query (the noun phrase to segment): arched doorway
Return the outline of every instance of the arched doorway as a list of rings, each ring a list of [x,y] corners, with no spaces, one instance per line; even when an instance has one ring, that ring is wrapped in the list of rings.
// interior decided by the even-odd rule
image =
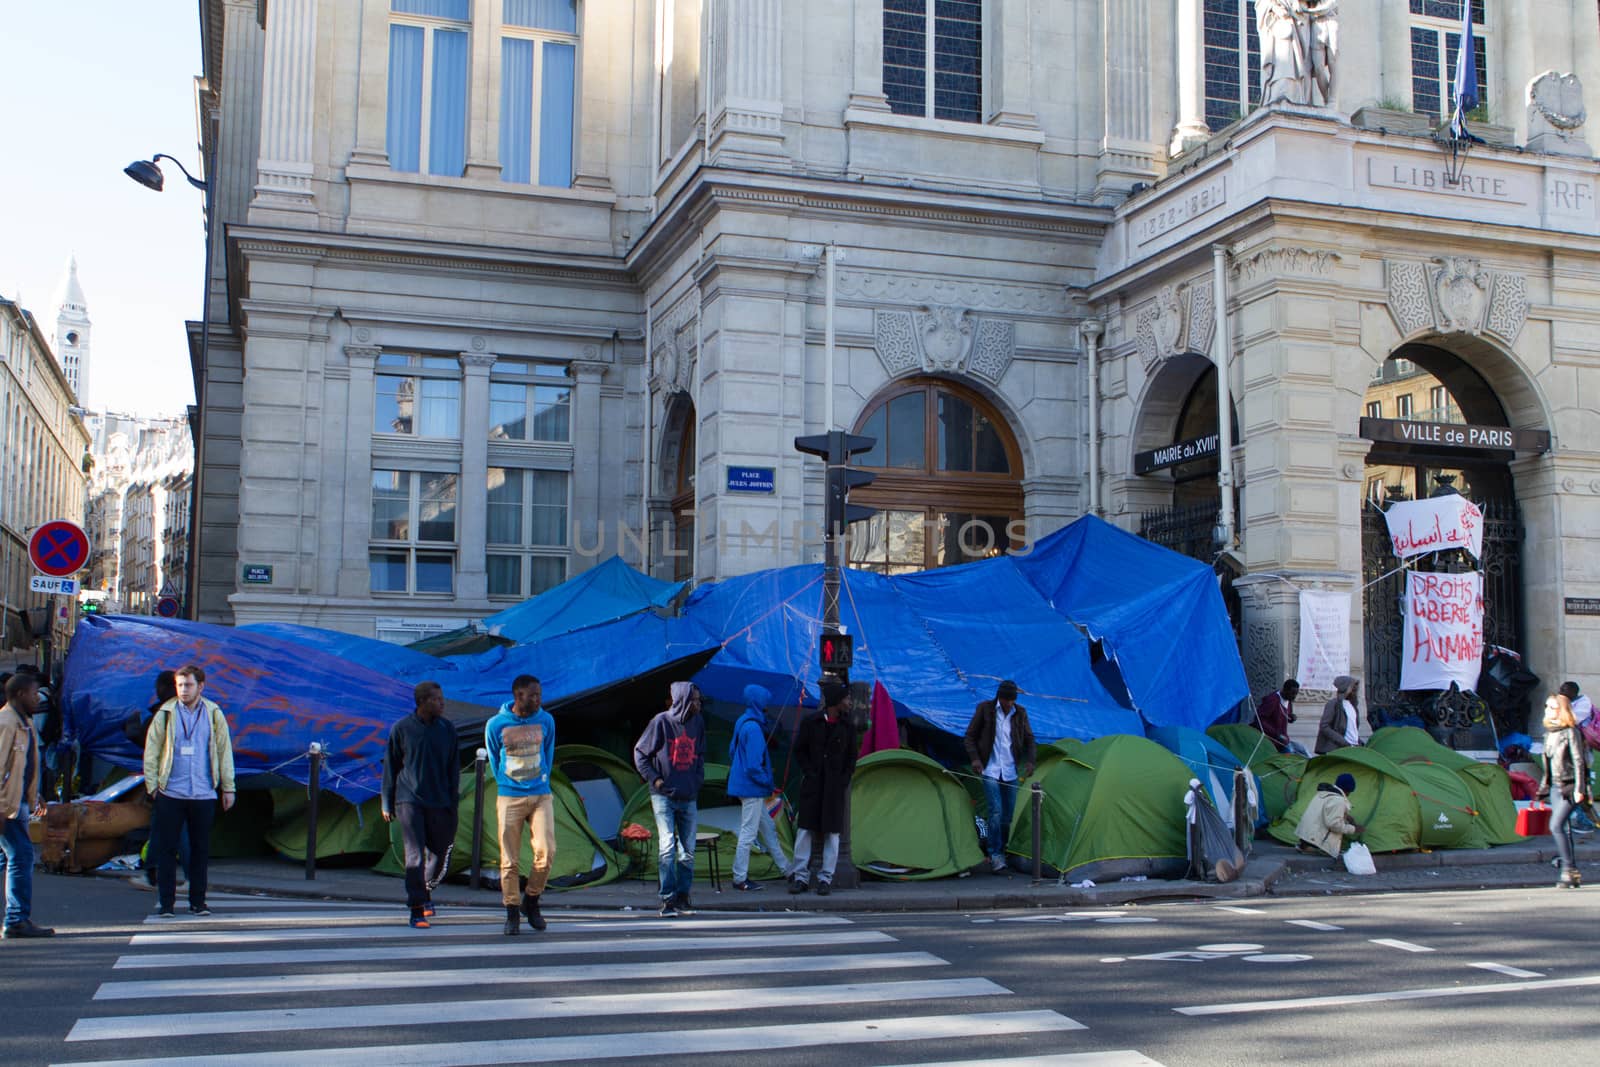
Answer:
[[[1410,692],[1399,689],[1405,633],[1405,572],[1393,551],[1383,510],[1397,501],[1459,493],[1475,502],[1484,514],[1483,558],[1476,561],[1463,549],[1411,557],[1405,567],[1423,572],[1484,573],[1483,643],[1526,653],[1522,572],[1522,524],[1511,465],[1518,451],[1539,451],[1548,447],[1547,433],[1514,431],[1505,404],[1483,375],[1460,355],[1432,344],[1414,343],[1401,346],[1383,363],[1365,391],[1360,435],[1372,442],[1366,461],[1363,487],[1362,552],[1365,683],[1370,715],[1405,714],[1432,696],[1432,692]],[[1521,730],[1520,715],[1505,722]]]
[[[1133,472],[1146,485],[1137,533],[1143,537],[1188,556],[1211,564],[1217,557],[1218,547],[1212,538],[1220,510],[1218,478],[1220,444],[1217,413],[1217,376],[1214,362],[1203,356],[1187,352],[1165,360],[1141,407],[1140,428],[1134,437]],[[1237,417],[1233,418],[1233,445],[1238,445]]]
[[[978,393],[944,379],[914,378],[895,383],[868,403],[854,431],[877,439],[874,449],[857,457],[853,465],[873,471],[875,482],[852,493],[851,501],[878,509],[877,515],[851,528],[847,564],[888,574],[908,573],[997,555],[1022,539],[1024,511],[1021,453],[1015,438],[997,410]]]

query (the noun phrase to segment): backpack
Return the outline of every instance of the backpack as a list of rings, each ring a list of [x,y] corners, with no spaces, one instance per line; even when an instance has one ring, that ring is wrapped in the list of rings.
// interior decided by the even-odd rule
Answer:
[[[1600,750],[1600,711],[1591,711],[1590,715],[1579,725],[1580,732],[1589,748]]]

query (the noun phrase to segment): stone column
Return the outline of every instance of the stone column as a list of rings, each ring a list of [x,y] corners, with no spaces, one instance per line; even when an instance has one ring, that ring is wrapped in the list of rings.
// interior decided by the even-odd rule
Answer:
[[[711,103],[712,152],[714,163],[737,165],[741,160],[760,159],[768,161],[783,153],[781,120],[783,63],[780,0],[744,0],[712,6],[714,51],[702,69],[702,77],[721,77],[713,83],[714,98]]]
[[[463,369],[462,461],[457,494],[457,538],[458,548],[456,596],[459,601],[484,601],[487,597],[486,548],[486,523],[489,420],[489,374],[496,357],[492,352],[461,352],[458,357]]]
[[[312,191],[312,140],[314,120],[317,0],[274,0],[268,11],[261,93],[261,125],[257,176],[252,207],[299,213],[315,213]]]
[[[609,111],[603,106],[586,106],[585,101],[603,101],[623,94],[614,87],[620,83],[613,65],[616,61],[613,50],[585,49],[577,73],[574,160],[573,187],[603,191],[613,190],[608,161]],[[617,19],[607,21],[596,5],[584,4],[579,7],[579,32],[581,42],[600,39],[622,23]],[[631,43],[633,47],[649,47],[650,35],[639,36],[652,22],[648,16],[642,16],[628,26],[635,38]],[[631,90],[631,83],[625,76],[621,81]]]
[[[503,6],[500,2],[477,6],[481,17],[475,19],[471,33],[471,67],[469,81],[468,139],[465,176],[482,180],[498,180],[501,174],[498,157],[501,56],[501,37]]]
[[[1391,2],[1382,5],[1379,26],[1379,69],[1381,80],[1380,97],[1398,101],[1412,101],[1410,33],[1410,13],[1408,4]]]
[[[998,46],[990,50],[992,62],[992,113],[987,120],[993,125],[1036,130],[1040,126],[1032,102],[1032,74],[1034,66],[1032,52],[1031,0],[1003,0],[991,24],[998,33]]]
[[[1533,38],[1535,19],[1530,14],[1519,12],[1518,16],[1501,18],[1503,71],[1496,75],[1493,71],[1493,58],[1491,52],[1487,98],[1479,102],[1489,108],[1491,122],[1516,127],[1516,144],[1524,144],[1528,136],[1525,92],[1528,83],[1549,66],[1536,59]],[[1594,11],[1588,11],[1587,27],[1577,32],[1578,36],[1594,36]],[[1441,66],[1447,61],[1441,55]],[[1446,116],[1452,112],[1447,107]]]
[[[339,591],[340,568],[343,564],[343,523],[349,496],[359,488],[346,483],[349,472],[329,469],[318,487],[318,546],[328,546],[328,551],[319,552],[313,587],[317,596],[337,596]],[[323,368],[322,437],[323,442],[348,441],[354,428],[347,423],[350,406],[351,361],[331,345]]]
[[[1176,27],[1178,122],[1172,136],[1170,151],[1175,155],[1206,139],[1209,134],[1204,112],[1204,34],[1202,0],[1178,0],[1178,15]]]
[[[1156,146],[1151,139],[1151,35],[1150,0],[1103,0],[1100,11],[1104,35],[1103,49],[1105,85],[1104,106],[1104,134],[1095,192],[1096,203],[1121,201],[1131,183],[1155,180],[1154,157]]]
[[[389,165],[386,146],[387,128],[387,111],[389,0],[362,0],[361,16],[360,67],[358,79],[356,125],[356,142],[349,163],[385,167]]]
[[[573,361],[570,368],[574,378],[572,417],[573,456],[570,524],[574,532],[574,543],[588,546],[602,543],[608,532],[603,529],[599,512],[601,465],[601,384],[609,364],[598,361]],[[615,549],[614,543],[596,555],[572,554],[571,563],[574,573],[589,569]]]
[[[365,598],[370,595],[369,546],[371,538],[371,514],[372,440],[375,403],[374,365],[382,350],[377,346],[362,344],[344,345],[344,353],[349,366],[348,417],[345,427],[347,444],[345,457],[346,469],[338,590],[340,596]]]
[[[854,0],[853,78],[848,108],[885,112],[889,111],[889,105],[883,91],[882,69],[883,57],[883,35],[882,30],[883,6],[880,0]]]

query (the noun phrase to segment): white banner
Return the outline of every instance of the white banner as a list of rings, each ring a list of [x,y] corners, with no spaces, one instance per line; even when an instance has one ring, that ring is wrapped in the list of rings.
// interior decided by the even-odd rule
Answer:
[[[1310,690],[1332,690],[1335,677],[1350,674],[1350,612],[1351,598],[1349,593],[1302,590],[1299,595],[1300,624],[1299,653],[1296,677],[1302,688]]]
[[[1484,648],[1482,573],[1453,574],[1410,572],[1407,576],[1406,611],[1400,684],[1402,690],[1445,689],[1454,681],[1464,690],[1476,690]]]
[[[1400,560],[1430,552],[1455,549],[1467,549],[1475,559],[1482,559],[1483,515],[1477,505],[1461,495],[1451,494],[1427,499],[1394,503],[1384,512],[1394,553]]]

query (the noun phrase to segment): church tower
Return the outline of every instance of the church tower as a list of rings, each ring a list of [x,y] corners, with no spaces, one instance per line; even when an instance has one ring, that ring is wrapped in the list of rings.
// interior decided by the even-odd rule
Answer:
[[[79,406],[88,407],[88,399],[91,323],[87,313],[85,296],[78,280],[76,258],[70,260],[52,343],[59,362]]]

